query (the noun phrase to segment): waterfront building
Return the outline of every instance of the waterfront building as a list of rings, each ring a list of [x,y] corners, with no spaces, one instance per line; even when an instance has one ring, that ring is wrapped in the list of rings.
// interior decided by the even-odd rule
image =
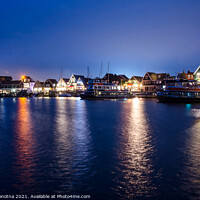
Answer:
[[[132,76],[130,79],[123,84],[124,89],[128,89],[130,91],[141,91],[142,85],[142,81],[143,77],[137,76]]]
[[[199,66],[194,73],[194,80],[198,80],[196,81],[200,82],[200,66]]]
[[[194,72],[191,72],[189,69],[187,73],[186,72],[187,80],[194,80]]]
[[[6,82],[8,82],[12,81],[12,77],[10,76],[0,76],[0,95],[4,94],[3,93],[3,81],[5,83]],[[6,92],[6,90],[4,90],[5,94]]]
[[[12,81],[12,77],[10,76],[0,76],[0,82],[8,81]]]
[[[33,87],[33,91],[35,94],[40,93],[44,92],[43,91],[44,86],[44,82],[36,81]]]
[[[90,81],[94,79],[88,78],[84,78],[84,80],[86,87],[87,87]],[[99,79],[99,78],[98,77],[98,79]]]
[[[108,80],[109,83],[117,84],[118,85],[122,85],[127,81],[130,79],[125,75],[120,75],[109,73],[107,73],[103,78],[103,80]]]
[[[73,75],[73,73],[71,77],[70,77],[68,86],[68,90],[73,91],[82,91],[86,90],[87,84],[87,82],[84,76],[80,75]]]
[[[57,84],[56,90],[59,91],[67,91],[69,84],[69,79],[67,78],[61,78]]]
[[[33,92],[33,88],[35,83],[35,81],[33,81],[33,79],[29,76],[22,76],[21,78],[21,82],[22,80],[24,90],[27,90],[28,93],[32,93]]]
[[[165,84],[166,80],[168,80],[170,76],[168,73],[159,73],[147,72],[144,76],[142,80],[142,90],[148,92],[155,92],[163,89],[163,87]]]
[[[58,80],[52,79],[47,79],[44,83],[44,88],[43,86],[44,90],[44,95],[49,95],[50,93],[50,91],[55,92],[56,91],[57,81]]]
[[[2,81],[0,85],[0,95],[3,96],[16,96],[19,92],[23,90],[23,85],[22,81],[18,80],[12,80],[10,81]]]
[[[177,78],[179,80],[194,80],[194,72],[190,72],[189,69],[187,73],[186,73],[183,71],[182,73],[178,73]]]
[[[118,77],[120,81],[120,85],[122,85],[127,81],[130,79],[125,75],[118,75]]]

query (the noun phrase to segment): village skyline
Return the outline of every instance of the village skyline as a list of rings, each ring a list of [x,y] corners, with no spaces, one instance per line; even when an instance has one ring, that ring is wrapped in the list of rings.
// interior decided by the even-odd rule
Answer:
[[[115,88],[118,90],[136,92],[149,92],[153,93],[164,90],[168,81],[189,81],[195,82],[199,85],[200,77],[200,66],[193,72],[189,70],[185,72],[185,71],[179,73],[175,76],[168,73],[163,73],[147,72],[142,76],[132,75],[130,78],[125,75],[121,74],[106,73],[104,76],[101,71],[98,77],[91,79],[89,72],[89,67],[87,78],[83,75],[77,74],[72,74],[69,78],[62,76],[62,69],[59,79],[53,78],[49,78],[44,81],[38,80],[40,79],[35,80],[30,76],[22,75],[19,80],[13,80],[13,76],[0,76],[0,94],[4,96],[17,96],[21,95],[25,96],[30,95],[50,96],[62,95],[63,91],[65,94],[66,92],[70,93],[74,96],[76,96],[90,88],[90,84],[93,82],[103,82],[107,84],[111,84],[112,89]],[[97,90],[100,88],[97,86]]]

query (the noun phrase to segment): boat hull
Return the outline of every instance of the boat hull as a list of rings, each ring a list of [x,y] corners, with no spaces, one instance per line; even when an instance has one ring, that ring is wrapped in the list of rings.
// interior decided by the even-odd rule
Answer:
[[[184,97],[186,98],[182,97],[158,97],[158,101],[162,103],[200,103],[200,98],[190,98]]]
[[[133,95],[128,94],[124,95],[119,95],[121,96],[117,95],[103,95],[105,96],[98,95],[98,96],[87,94],[80,94],[81,99],[93,100],[97,100],[110,99],[121,99],[128,98],[132,98],[135,96]]]

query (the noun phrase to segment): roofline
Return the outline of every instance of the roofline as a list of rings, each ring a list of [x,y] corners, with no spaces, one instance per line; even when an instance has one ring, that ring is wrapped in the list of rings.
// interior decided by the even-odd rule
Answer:
[[[149,78],[152,80],[151,76],[149,75],[149,72],[147,72],[146,72],[142,79],[143,82],[143,80],[145,75],[148,74]],[[151,73],[152,73],[154,72],[150,72]]]
[[[200,66],[199,66],[194,73],[194,76],[196,74],[200,67]]]
[[[64,80],[65,79],[71,79],[69,78],[65,78],[61,77],[58,82],[62,79]]]
[[[52,84],[55,84],[50,80],[56,80],[57,83],[56,84],[58,83],[56,79],[48,79],[44,82],[45,84],[47,80],[48,81]]]
[[[138,81],[135,77],[134,74],[129,80],[133,79],[132,78],[133,76],[135,80]],[[143,77],[142,76],[142,78],[143,78]]]

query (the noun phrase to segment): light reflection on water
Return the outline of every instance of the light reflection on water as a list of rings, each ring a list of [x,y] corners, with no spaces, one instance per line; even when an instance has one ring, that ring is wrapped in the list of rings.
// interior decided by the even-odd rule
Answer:
[[[122,136],[122,141],[119,148],[119,154],[120,164],[118,167],[118,173],[121,173],[121,176],[117,177],[116,181],[120,183],[116,190],[120,193],[124,193],[130,198],[135,198],[140,196],[147,197],[153,194],[155,195],[156,187],[152,184],[151,179],[151,175],[153,172],[153,162],[150,157],[154,154],[154,146],[152,143],[151,132],[148,119],[145,113],[144,103],[137,98],[135,98],[127,104],[123,104],[123,108],[121,117],[122,123],[121,121],[122,127],[121,126]]]
[[[57,169],[62,169],[63,167],[63,173],[57,175],[58,177],[66,174],[70,172],[67,171],[72,167],[70,165],[71,163],[69,159],[70,158],[73,156],[74,152],[73,148],[72,147],[74,142],[72,137],[69,133],[71,128],[72,120],[67,113],[67,110],[68,106],[67,102],[61,99],[56,101],[56,114],[55,118],[56,125],[55,123],[56,128],[55,137],[55,147],[56,161],[58,165],[59,168]]]
[[[34,153],[34,143],[35,145],[34,133],[32,130],[32,123],[31,116],[30,105],[27,99],[25,98],[19,98],[18,103],[18,109],[16,115],[16,121],[15,130],[16,128],[15,141],[14,146],[16,155],[15,160],[14,169],[12,169],[16,172],[15,176],[16,180],[15,186],[18,191],[25,190],[31,190],[31,185],[32,187],[35,185],[34,180],[32,177],[34,173],[35,162]]]
[[[67,101],[61,98],[62,99],[56,99],[56,125],[55,123],[56,129],[55,135],[56,145],[55,153],[56,155],[56,161],[58,165],[58,170],[55,170],[56,174],[54,176],[60,177],[63,181],[60,186],[61,190],[57,191],[61,193],[63,188],[67,187],[68,190],[73,190],[74,185],[72,184],[75,183],[78,185],[78,182],[81,182],[80,186],[83,187],[84,183],[81,176],[85,176],[89,171],[88,165],[89,159],[89,153],[90,139],[87,120],[87,115],[86,111],[85,102],[78,99]],[[62,173],[59,172],[62,171]]]
[[[132,99],[124,101],[84,101],[77,98],[50,98],[32,99],[20,98],[18,99],[4,99],[0,104],[0,191],[16,193],[39,193],[92,194],[95,199],[170,199],[169,197],[176,199],[198,199],[200,195],[200,133],[199,110],[198,106],[188,105],[158,104],[152,101],[147,101],[139,99]]]

